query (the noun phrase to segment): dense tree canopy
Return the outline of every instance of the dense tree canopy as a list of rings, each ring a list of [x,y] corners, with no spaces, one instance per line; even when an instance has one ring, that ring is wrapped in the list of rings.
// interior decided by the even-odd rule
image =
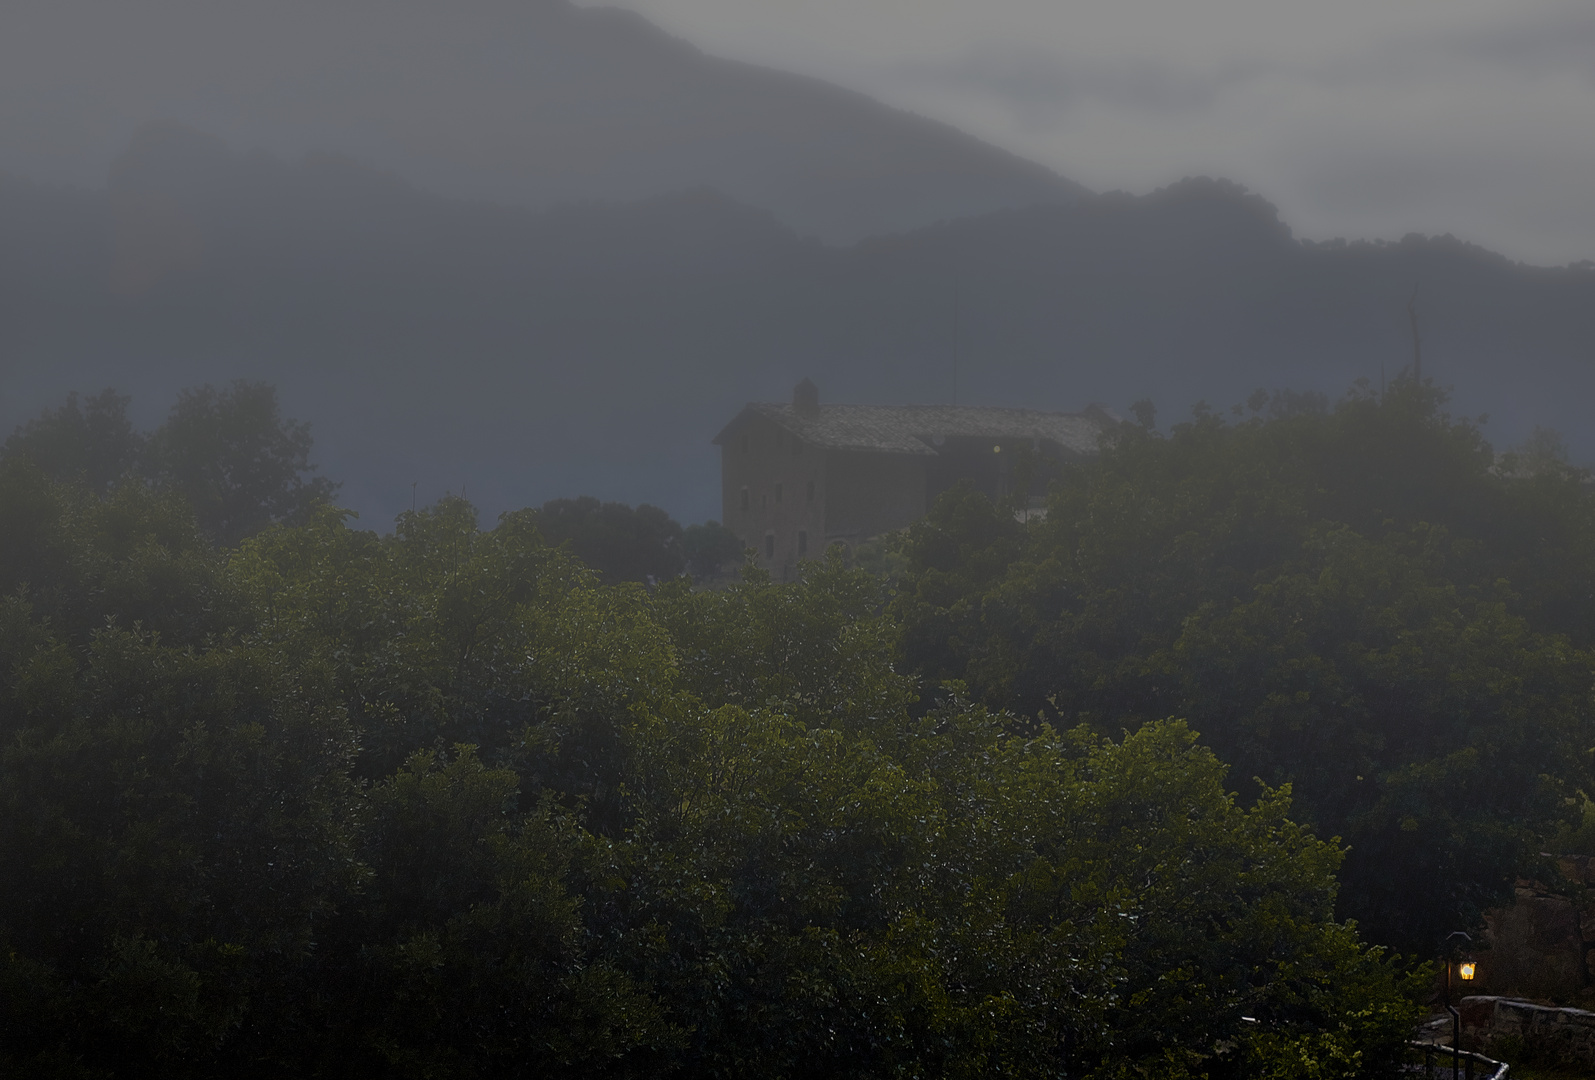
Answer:
[[[151,476],[177,487],[192,504],[202,530],[216,542],[231,545],[273,523],[303,521],[315,505],[329,499],[338,486],[325,478],[313,476],[315,467],[308,461],[312,443],[308,425],[281,418],[274,387],[240,380],[221,390],[207,385],[181,393],[166,422],[150,436],[146,465]]]
[[[1129,737],[1018,721],[947,688],[931,696],[896,664],[897,630],[880,580],[834,559],[781,586],[754,573],[722,592],[609,584],[542,534],[537,510],[511,514],[485,532],[458,499],[402,516],[390,536],[355,530],[330,507],[217,549],[176,490],[129,481],[101,493],[11,456],[0,462],[4,595],[0,607],[0,1072],[59,1077],[974,1076],[1375,1076],[1411,1025],[1418,986],[1333,916],[1340,848],[1292,822],[1285,788],[1237,799],[1221,761],[1180,722],[1145,722]]]
[[[138,467],[147,440],[134,429],[126,411],[131,398],[108,388],[80,403],[77,393],[70,394],[64,404],[39,416],[11,435],[2,448],[5,458],[26,458],[48,475],[80,481],[96,491],[103,491]]]
[[[623,581],[663,581],[680,575],[686,565],[682,527],[662,509],[645,504],[635,507],[585,496],[547,501],[533,513],[539,530],[552,544],[568,543],[572,553],[600,575],[603,581],[611,584]]]
[[[1590,782],[1595,633],[1595,507],[1584,475],[1541,446],[1498,460],[1474,424],[1445,416],[1435,390],[1403,381],[1382,397],[1358,390],[1331,410],[1309,400],[1254,397],[1251,417],[1229,421],[1205,408],[1166,436],[1127,424],[1097,462],[1071,471],[1054,487],[1045,521],[1018,522],[1010,510],[968,491],[951,493],[906,538],[908,569],[894,605],[911,665],[932,680],[962,678],[980,702],[1112,734],[1173,716],[1187,719],[1248,790],[1290,783],[1299,813],[1321,836],[1341,836],[1349,845],[1340,908],[1375,939],[1423,953],[1452,930],[1474,928],[1485,906],[1501,901]]]
[[[80,404],[74,392],[61,407],[47,412],[16,431],[0,449],[0,458],[13,462],[28,461],[48,477],[81,483],[102,494],[123,478],[137,477],[179,493],[212,543],[231,545],[273,523],[305,521],[313,507],[332,497],[338,485],[316,475],[309,458],[312,442],[308,425],[281,417],[274,387],[240,380],[221,390],[207,385],[181,392],[164,425],[147,435],[135,431],[128,415],[129,397],[107,389]]]
[[[702,579],[719,577],[728,567],[735,566],[743,560],[746,544],[729,529],[714,519],[701,524],[687,526],[683,533],[682,546],[687,568],[694,577]]]

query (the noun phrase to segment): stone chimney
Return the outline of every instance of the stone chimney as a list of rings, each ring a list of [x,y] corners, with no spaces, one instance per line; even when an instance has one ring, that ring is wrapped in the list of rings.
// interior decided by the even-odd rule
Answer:
[[[794,387],[793,398],[793,407],[796,414],[805,419],[814,420],[818,419],[820,413],[818,388],[810,379],[805,378]]]

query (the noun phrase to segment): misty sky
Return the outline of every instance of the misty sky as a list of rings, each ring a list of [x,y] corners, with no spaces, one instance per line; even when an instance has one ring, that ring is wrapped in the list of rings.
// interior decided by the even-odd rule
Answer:
[[[1525,260],[1553,264],[1595,257],[1595,3],[1585,0],[978,0],[623,0],[625,5],[716,53],[824,77],[944,120],[1045,163],[1092,188],[1145,191],[1191,173],[1223,174],[1267,195],[1304,237],[1398,237],[1407,231],[1451,232]]]
[[[1595,257],[1595,7],[1593,0],[697,0],[620,0],[624,5],[710,53],[819,76],[961,127],[1095,189],[1147,191],[1193,173],[1232,177],[1275,202],[1300,236],[1397,239],[1406,232],[1453,233],[1526,261],[1554,264]],[[181,0],[10,0],[0,6],[0,171],[94,185],[140,123],[169,118],[224,137],[238,147],[291,155],[318,148],[351,155],[441,192],[509,200],[527,191],[527,178],[548,161],[609,154],[602,123],[576,133],[535,128],[580,83],[587,108],[613,99],[639,128],[652,124],[648,94],[627,98],[627,63],[609,52],[600,71],[536,19],[557,0],[338,0],[279,0],[271,5]]]

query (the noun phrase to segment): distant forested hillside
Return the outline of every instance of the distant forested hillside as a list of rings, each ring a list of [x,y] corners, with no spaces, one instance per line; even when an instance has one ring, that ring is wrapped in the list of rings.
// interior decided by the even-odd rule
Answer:
[[[0,181],[0,426],[7,430],[76,389],[120,388],[152,420],[180,387],[243,377],[275,382],[288,412],[311,421],[328,474],[344,480],[343,497],[379,526],[419,497],[464,492],[490,513],[578,493],[660,505],[684,521],[719,515],[712,433],[747,399],[783,399],[799,377],[813,376],[828,401],[948,401],[956,362],[960,401],[1067,409],[1151,398],[1167,424],[1201,398],[1222,409],[1262,387],[1343,393],[1356,379],[1392,378],[1412,357],[1406,305],[1416,289],[1426,375],[1455,388],[1455,409],[1492,416],[1484,434],[1501,445],[1522,441],[1537,423],[1562,429],[1577,460],[1595,456],[1582,408],[1595,392],[1595,268],[1527,268],[1449,237],[1352,244],[1299,243],[1265,200],[1221,181],[1188,180],[1146,197],[1106,194],[1068,204],[1004,211],[834,248],[800,238],[770,215],[705,189],[629,204],[592,203],[539,212],[437,198],[349,161],[322,157],[291,163],[234,154],[216,140],[171,128],[147,131],[120,159],[104,191]]]

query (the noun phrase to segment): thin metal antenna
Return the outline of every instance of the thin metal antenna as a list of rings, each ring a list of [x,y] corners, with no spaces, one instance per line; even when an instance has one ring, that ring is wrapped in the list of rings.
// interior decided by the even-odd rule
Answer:
[[[1421,341],[1415,304],[1417,295],[1416,283],[1407,307],[1411,329],[1413,348],[1413,366],[1415,383],[1421,384],[1422,380],[1421,359]]]
[[[961,339],[960,305],[959,282],[955,271],[953,290],[952,392],[952,405],[956,407],[958,399],[958,368]]]
[[[412,482],[412,513],[416,512],[416,491],[418,483],[418,480]]]

